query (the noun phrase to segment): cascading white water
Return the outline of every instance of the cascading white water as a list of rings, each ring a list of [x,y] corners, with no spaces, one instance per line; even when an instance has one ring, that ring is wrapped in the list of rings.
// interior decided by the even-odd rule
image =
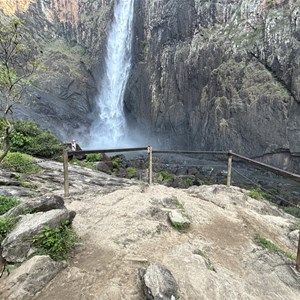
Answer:
[[[128,145],[128,140],[126,136],[126,121],[124,113],[123,104],[124,94],[131,66],[131,53],[132,35],[134,4],[134,0],[119,0],[114,12],[114,19],[108,36],[107,45],[107,50],[105,62],[105,73],[100,86],[100,93],[97,102],[100,112],[99,119],[95,120],[91,130],[90,148],[110,148],[123,147]]]

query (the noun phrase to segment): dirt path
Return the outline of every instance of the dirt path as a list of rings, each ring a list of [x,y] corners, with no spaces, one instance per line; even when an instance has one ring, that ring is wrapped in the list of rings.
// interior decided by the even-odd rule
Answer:
[[[270,254],[253,243],[254,235],[258,233],[288,249],[295,249],[288,236],[293,220],[264,203],[249,198],[238,189],[215,186],[192,188],[186,191],[160,186],[133,186],[120,189],[104,195],[99,195],[95,192],[71,198],[67,203],[68,208],[78,212],[73,224],[81,238],[81,243],[70,261],[69,267],[59,274],[42,293],[34,299],[70,299],[74,300],[89,299],[143,299],[137,274],[139,268],[146,267],[151,263],[159,263],[169,268],[179,285],[181,299],[263,299],[287,299],[300,299],[300,284],[289,265],[293,262],[280,255]],[[186,232],[179,232],[172,228],[167,219],[168,210],[182,207],[192,220],[192,227]],[[213,267],[208,268],[208,259]]]

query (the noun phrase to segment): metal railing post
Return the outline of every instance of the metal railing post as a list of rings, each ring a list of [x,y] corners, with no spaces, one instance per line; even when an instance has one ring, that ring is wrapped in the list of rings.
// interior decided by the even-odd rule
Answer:
[[[228,165],[227,180],[227,186],[229,187],[231,185],[232,171],[232,150],[229,150],[228,153]]]
[[[148,172],[148,183],[151,184],[152,184],[153,173],[152,164],[152,153],[153,155],[152,150],[153,150],[151,146],[148,146],[148,157],[149,161]]]
[[[299,235],[298,248],[297,252],[296,265],[296,269],[299,273],[300,271],[300,232],[299,230]]]
[[[67,197],[69,196],[69,185],[68,162],[68,153],[67,149],[64,149],[63,152],[63,162],[64,178],[64,196]]]

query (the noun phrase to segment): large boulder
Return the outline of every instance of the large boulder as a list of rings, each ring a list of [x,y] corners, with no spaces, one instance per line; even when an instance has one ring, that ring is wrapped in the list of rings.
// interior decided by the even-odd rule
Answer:
[[[24,202],[8,211],[4,216],[5,217],[15,217],[21,214],[23,214],[27,212],[29,213],[36,212],[45,212],[54,209],[64,209],[65,207],[63,198],[57,195],[47,195],[38,199],[30,201]]]
[[[153,264],[146,269],[139,269],[139,276],[141,280],[143,289],[146,299],[153,300],[175,300],[177,297],[177,293],[178,287],[176,282],[173,276],[170,271],[162,266]]]
[[[23,262],[34,252],[32,248],[32,244],[33,236],[40,232],[42,228],[46,225],[52,228],[60,226],[62,222],[67,221],[72,222],[76,214],[74,211],[70,211],[66,209],[56,209],[46,212],[40,212],[32,215],[28,214],[21,217],[16,226],[7,236],[3,241],[1,245],[3,249],[2,255],[6,261],[11,262]]]
[[[66,263],[53,261],[49,256],[34,256],[19,267],[19,268],[12,272],[9,277],[4,277],[0,283],[0,298],[8,300],[13,299],[23,300],[30,299],[38,292],[42,290],[57,274],[59,272],[65,267]]]

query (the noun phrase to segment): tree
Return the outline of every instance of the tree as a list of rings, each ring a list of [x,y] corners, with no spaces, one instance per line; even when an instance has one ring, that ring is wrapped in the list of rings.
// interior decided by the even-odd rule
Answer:
[[[27,28],[22,20],[18,19],[15,19],[6,24],[0,23],[0,113],[2,114],[4,125],[4,131],[2,139],[2,146],[3,152],[0,156],[0,163],[10,150],[10,141],[11,135],[14,130],[13,121],[13,111],[14,105],[21,102],[26,89],[29,85],[29,80],[36,70],[37,64],[36,58],[37,54],[37,47],[35,47],[32,39]]]

